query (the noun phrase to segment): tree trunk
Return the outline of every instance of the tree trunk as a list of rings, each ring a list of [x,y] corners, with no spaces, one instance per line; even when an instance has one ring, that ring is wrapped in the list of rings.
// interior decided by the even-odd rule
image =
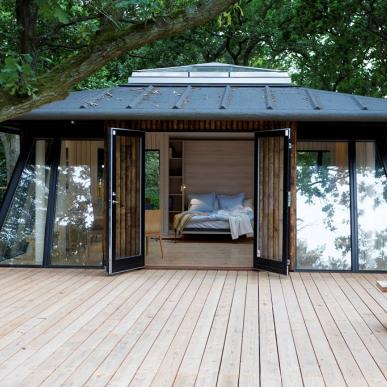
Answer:
[[[19,35],[20,52],[23,54],[30,54],[32,59],[32,67],[35,72],[36,68],[36,55],[35,38],[35,34],[37,22],[38,8],[36,2],[33,0],[16,0],[16,17],[17,23],[20,28]]]

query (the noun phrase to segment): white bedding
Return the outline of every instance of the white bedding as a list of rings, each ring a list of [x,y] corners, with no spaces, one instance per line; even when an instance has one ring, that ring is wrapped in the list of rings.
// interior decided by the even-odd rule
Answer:
[[[199,230],[224,230],[226,229],[231,231],[232,239],[236,239],[242,235],[252,235],[253,231],[253,227],[252,226],[254,218],[254,213],[251,207],[245,206],[247,207],[240,207],[230,210],[219,210],[209,213],[203,213],[203,215],[194,215],[189,222],[185,225],[185,229],[189,229],[193,228]]]

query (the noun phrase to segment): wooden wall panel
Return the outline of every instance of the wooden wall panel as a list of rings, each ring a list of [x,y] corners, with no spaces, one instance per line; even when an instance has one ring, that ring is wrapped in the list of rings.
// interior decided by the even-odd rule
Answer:
[[[283,166],[284,161],[283,156],[283,137],[269,137],[259,139],[259,181],[258,185],[259,195],[259,215],[258,238],[258,248],[260,251],[260,257],[275,260],[282,260],[283,250],[283,216],[284,202],[283,198],[284,192],[283,181],[284,171]]]
[[[197,140],[191,141],[184,141],[184,182],[187,187],[187,193],[201,193],[214,192],[224,194],[232,194],[244,192],[247,198],[253,198],[254,182],[254,141],[221,141],[215,140],[205,141]]]

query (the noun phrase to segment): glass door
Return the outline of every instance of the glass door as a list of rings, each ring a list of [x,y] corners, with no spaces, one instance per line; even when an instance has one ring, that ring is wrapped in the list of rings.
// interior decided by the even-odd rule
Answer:
[[[107,184],[108,188],[107,197],[107,241],[106,245],[107,271],[111,274],[126,271],[144,266],[144,156],[145,140],[144,133],[139,131],[124,129],[109,128],[107,134]]]
[[[289,219],[290,197],[290,172],[289,168],[290,162],[290,129],[275,130],[256,132],[255,137],[255,223],[254,246],[254,268],[266,270],[288,275],[289,257]]]

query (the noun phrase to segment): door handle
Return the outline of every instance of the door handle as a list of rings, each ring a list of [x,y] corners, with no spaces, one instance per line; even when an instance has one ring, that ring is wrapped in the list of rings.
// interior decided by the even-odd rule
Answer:
[[[110,201],[113,203],[111,204],[119,204],[119,202],[115,200]]]

